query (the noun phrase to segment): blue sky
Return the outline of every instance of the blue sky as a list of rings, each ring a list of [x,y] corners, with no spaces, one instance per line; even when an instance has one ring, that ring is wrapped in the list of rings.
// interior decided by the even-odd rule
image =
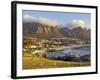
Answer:
[[[45,11],[36,11],[24,10],[23,13],[23,15],[29,15],[34,17],[38,17],[42,18],[40,17],[44,18],[48,18],[52,20],[56,20],[62,24],[63,25],[67,24],[68,23],[73,21],[74,20],[81,20],[85,21],[89,26],[91,23],[91,14],[87,13],[80,13],[66,12],[59,12]]]

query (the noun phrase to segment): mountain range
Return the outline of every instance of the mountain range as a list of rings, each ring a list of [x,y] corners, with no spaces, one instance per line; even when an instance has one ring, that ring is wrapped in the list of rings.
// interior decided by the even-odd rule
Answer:
[[[67,37],[76,38],[84,40],[90,40],[91,30],[89,29],[84,28],[80,26],[75,27],[71,29],[67,27],[68,26],[62,27],[62,26],[58,24],[59,25],[53,25],[53,24],[52,22],[50,26],[50,23],[49,25],[46,23],[47,24],[43,23],[39,22],[41,21],[24,21],[23,24],[23,33],[24,37],[28,37],[43,38],[47,38],[45,39],[50,38],[54,38],[52,37],[60,38]]]

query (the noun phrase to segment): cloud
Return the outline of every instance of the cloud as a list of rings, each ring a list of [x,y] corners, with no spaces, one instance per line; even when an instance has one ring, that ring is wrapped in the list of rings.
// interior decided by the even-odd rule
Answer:
[[[39,20],[37,18],[29,15],[24,15],[23,18],[23,22],[37,22]]]
[[[90,24],[89,26],[85,21],[78,19],[79,20],[74,19],[74,21],[73,19],[71,23],[70,21],[69,28],[73,29],[72,28],[78,27],[85,28],[89,29],[90,28]]]
[[[23,15],[23,22],[37,22],[48,25],[53,26],[60,25],[59,22],[55,21],[57,20],[52,20],[48,18],[36,17],[35,17],[28,15]]]

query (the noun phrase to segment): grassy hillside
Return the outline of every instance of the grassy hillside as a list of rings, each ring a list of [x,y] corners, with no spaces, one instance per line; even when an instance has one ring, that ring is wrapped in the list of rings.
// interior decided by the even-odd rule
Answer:
[[[86,66],[90,66],[90,62],[71,62],[65,61],[55,60],[51,60],[46,58],[40,57],[32,57],[32,55],[31,54],[27,54],[23,56],[23,69],[35,69],[48,68],[55,68],[68,67],[75,67]]]

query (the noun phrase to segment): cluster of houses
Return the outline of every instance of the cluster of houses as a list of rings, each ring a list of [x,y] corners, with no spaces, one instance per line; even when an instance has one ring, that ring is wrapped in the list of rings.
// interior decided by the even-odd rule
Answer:
[[[85,41],[82,41],[78,39],[70,38],[57,38],[45,39],[31,38],[24,38],[23,41],[23,51],[24,55],[26,53],[32,54],[33,57],[47,57],[47,55],[48,51],[52,51],[57,47],[66,46],[76,44],[85,44]]]

